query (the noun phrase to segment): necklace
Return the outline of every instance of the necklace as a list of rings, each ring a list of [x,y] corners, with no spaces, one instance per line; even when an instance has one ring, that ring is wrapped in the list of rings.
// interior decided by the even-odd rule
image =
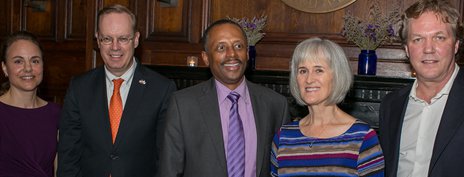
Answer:
[[[313,139],[309,145],[309,149],[312,149],[313,145],[313,143],[318,139],[314,138],[314,141]]]
[[[319,141],[317,140],[321,140],[321,138],[318,138],[323,134],[325,130],[325,126],[322,126],[322,130],[315,136],[310,136],[308,137],[312,139],[309,144],[309,148],[310,150],[313,146],[314,142]]]
[[[322,125],[321,129],[319,133],[316,133],[318,134],[314,136],[306,136],[308,135],[310,134],[308,133],[303,133],[303,135],[308,137],[312,139],[309,144],[309,149],[312,149],[314,142],[315,142],[321,139],[322,138],[318,138],[324,133],[326,125],[322,124]],[[306,123],[302,123],[304,124],[300,126],[304,127],[302,126],[307,126],[307,130],[308,130],[311,128],[309,128],[312,123],[310,122]],[[310,121],[311,120],[308,116],[307,119],[308,117],[307,121]],[[301,128],[301,132],[303,132],[303,128]],[[305,131],[307,132],[309,131]]]

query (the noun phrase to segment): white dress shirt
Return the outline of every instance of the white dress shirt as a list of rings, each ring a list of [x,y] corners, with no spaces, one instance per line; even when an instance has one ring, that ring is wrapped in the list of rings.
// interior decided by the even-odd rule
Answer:
[[[424,177],[428,176],[429,167],[433,151],[435,139],[447,99],[454,80],[460,67],[456,65],[455,69],[450,79],[438,94],[432,98],[430,104],[416,96],[417,80],[415,81],[410,94],[406,112],[405,113],[401,135],[399,160],[397,177]]]
[[[113,81],[112,80],[120,78],[124,79],[124,81],[121,86],[120,89],[120,93],[122,101],[123,106],[123,110],[124,109],[130,88],[137,64],[137,63],[134,57],[133,59],[132,66],[120,77],[118,77],[114,75],[105,67],[106,82],[106,86],[108,107],[109,109],[110,100],[113,93],[114,87]]]

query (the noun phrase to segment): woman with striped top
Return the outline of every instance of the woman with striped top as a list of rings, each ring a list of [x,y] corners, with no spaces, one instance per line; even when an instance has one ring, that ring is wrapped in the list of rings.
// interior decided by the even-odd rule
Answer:
[[[311,38],[300,43],[296,48],[292,58],[290,80],[291,93],[299,104],[308,106],[309,114],[303,118],[285,125],[274,135],[271,154],[271,175],[284,177],[291,176],[384,176],[384,160],[381,148],[375,131],[367,124],[342,111],[337,105],[344,99],[353,81],[352,73],[347,59],[341,47],[333,42],[325,39]]]

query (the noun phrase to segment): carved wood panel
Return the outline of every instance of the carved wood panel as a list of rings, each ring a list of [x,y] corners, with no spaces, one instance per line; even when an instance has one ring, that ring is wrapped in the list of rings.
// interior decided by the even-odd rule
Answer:
[[[23,9],[21,14],[22,18],[22,29],[29,31],[33,33],[42,38],[51,39],[56,39],[56,28],[58,25],[56,20],[57,14],[56,0],[33,1],[27,0],[23,0],[22,3]]]
[[[146,26],[139,25],[141,28],[141,32],[146,29],[146,39],[141,41],[142,42],[136,54],[141,58],[143,63],[148,64],[184,65],[187,56],[199,56],[201,49],[200,40],[202,31],[207,25],[204,19],[207,13],[207,5],[210,0],[178,0],[176,5],[172,6],[164,6],[156,0],[149,0],[149,7],[145,15],[140,10],[138,15],[143,15],[147,18],[142,20],[147,22]]]
[[[87,4],[87,0],[68,0],[66,7],[66,15],[67,19],[66,20],[66,38],[69,39],[85,40],[86,30],[86,15],[88,11],[92,12],[92,11],[86,8]]]
[[[190,5],[194,3],[190,0],[177,0],[177,4],[173,6],[166,6],[162,5],[159,1],[155,0],[149,0],[149,8],[147,9],[145,21],[147,22],[145,29],[147,33],[146,41],[159,41],[170,42],[174,41],[181,42],[189,42],[189,28],[192,28],[189,25],[191,21],[192,6]]]
[[[10,29],[9,29],[11,25],[11,7],[9,1],[1,1],[0,4],[0,34],[1,36],[5,36],[8,35]]]

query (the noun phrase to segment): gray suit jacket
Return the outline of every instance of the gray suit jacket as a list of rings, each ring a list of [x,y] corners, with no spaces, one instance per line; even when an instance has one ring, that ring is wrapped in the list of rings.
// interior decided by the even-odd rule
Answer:
[[[435,141],[428,174],[429,177],[458,177],[462,176],[464,160],[464,102],[464,69],[461,68],[458,73],[451,88],[447,102],[442,115],[441,120]],[[409,86],[391,93],[385,97],[381,104],[380,111],[380,142],[383,149],[386,164],[385,168],[387,177],[396,177],[397,175],[399,157],[401,133],[404,117],[407,107],[408,99],[412,86]]]
[[[167,114],[165,130],[161,146],[159,176],[168,177],[176,177],[180,176],[189,177],[227,177],[227,169],[218,101],[216,88],[214,78],[186,89],[178,91],[173,94]],[[288,106],[286,98],[270,89],[247,81],[247,85],[250,95],[256,124],[257,136],[257,154],[256,177],[265,177],[270,176],[269,166],[270,158],[271,142],[274,134],[279,127],[289,119]]]
[[[104,68],[100,67],[72,79],[65,100],[60,122],[58,154],[58,169],[57,173],[59,177],[108,177],[111,172],[111,177],[153,177],[155,173],[157,156],[157,134],[160,123],[164,120],[170,96],[176,89],[175,83],[139,63],[135,71],[130,89],[123,112],[118,133],[114,145],[112,140],[109,120]]]

